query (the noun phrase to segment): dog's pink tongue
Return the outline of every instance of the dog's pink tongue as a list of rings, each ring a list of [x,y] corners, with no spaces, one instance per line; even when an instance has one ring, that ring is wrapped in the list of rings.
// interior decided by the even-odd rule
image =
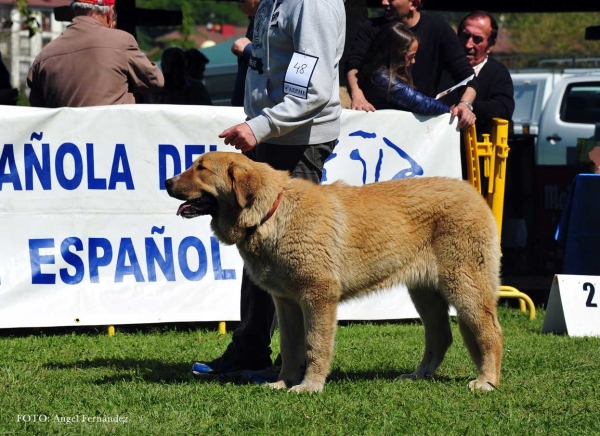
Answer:
[[[183,211],[190,207],[190,204],[186,203],[184,203],[179,206],[179,207],[176,214],[177,216],[181,215]]]

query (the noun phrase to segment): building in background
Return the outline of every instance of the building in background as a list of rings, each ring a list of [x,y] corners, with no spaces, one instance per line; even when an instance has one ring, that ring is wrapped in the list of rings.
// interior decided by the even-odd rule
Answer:
[[[11,74],[11,82],[14,87],[22,89],[26,86],[26,78],[30,67],[34,59],[44,46],[61,34],[70,23],[57,21],[54,14],[54,7],[69,6],[72,0],[28,0],[29,8],[39,27],[40,31],[30,38],[30,33],[23,18],[19,12],[15,0],[0,0],[0,50],[4,62]]]
[[[207,48],[232,39],[234,40],[245,35],[246,27],[242,26],[236,26],[232,24],[209,23],[207,24],[194,26],[192,33],[189,35],[189,39],[199,48]],[[178,41],[183,39],[184,37],[180,30],[174,30],[155,39],[157,45],[165,47],[172,45],[173,41]]]

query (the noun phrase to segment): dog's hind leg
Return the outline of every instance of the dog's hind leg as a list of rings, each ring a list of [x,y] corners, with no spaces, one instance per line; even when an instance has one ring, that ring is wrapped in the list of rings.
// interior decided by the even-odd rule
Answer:
[[[268,384],[274,388],[288,388],[298,384],[302,381],[305,363],[305,348],[304,323],[302,311],[298,303],[289,299],[273,296],[276,308],[280,331],[280,345],[282,361],[282,367],[277,382]]]
[[[475,364],[479,374],[477,379],[470,382],[468,387],[472,390],[493,390],[498,386],[500,377],[500,370],[502,355],[502,333],[496,311],[496,300],[492,297],[481,296],[477,299],[469,300],[466,305],[462,302],[455,304],[457,310],[460,330],[466,345]]]
[[[463,338],[465,344],[472,359],[476,366],[478,372],[481,372],[482,358],[481,350],[473,333],[465,320],[464,322],[461,317],[457,316],[458,323],[460,332]]]
[[[337,324],[336,314],[338,301],[333,298],[326,300],[324,296],[315,292],[314,299],[304,299],[301,303],[303,313],[306,338],[306,373],[301,383],[291,388],[292,391],[301,392],[322,392],[329,371],[333,355],[335,335]]]
[[[413,379],[427,378],[433,376],[435,372],[442,362],[448,349],[452,343],[452,335],[450,327],[448,311],[448,304],[439,292],[432,288],[421,287],[409,289],[409,293],[424,326],[425,332],[425,350],[421,363],[413,373],[400,376],[401,379]]]

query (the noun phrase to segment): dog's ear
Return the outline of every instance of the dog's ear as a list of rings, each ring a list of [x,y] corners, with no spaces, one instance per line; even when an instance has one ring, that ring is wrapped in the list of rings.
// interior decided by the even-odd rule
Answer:
[[[261,185],[261,177],[259,172],[254,170],[251,166],[237,163],[231,163],[228,169],[228,174],[232,183],[232,189],[236,196],[237,201],[241,208],[245,208],[247,204],[253,201]]]

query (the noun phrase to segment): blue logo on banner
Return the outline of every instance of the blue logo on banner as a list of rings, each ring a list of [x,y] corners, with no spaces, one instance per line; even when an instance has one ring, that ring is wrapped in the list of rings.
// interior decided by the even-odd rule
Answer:
[[[393,180],[419,176],[424,174],[423,168],[406,152],[386,137],[382,137],[383,145],[392,150],[400,157],[407,162],[410,166],[397,172],[391,179]],[[371,169],[366,161],[361,154],[359,149],[353,149],[349,154],[350,160],[359,162],[362,167],[362,183],[366,184],[368,174]],[[375,182],[379,181],[381,176],[381,171],[384,164],[383,156],[384,154],[384,147],[380,147],[379,152],[378,159],[375,165],[372,169]],[[360,137],[366,140],[378,139],[377,133],[366,132],[362,130],[358,130],[349,134],[350,137]],[[331,154],[325,163],[325,167],[323,171],[322,182],[328,181],[327,165],[331,160],[341,157],[337,152]]]

